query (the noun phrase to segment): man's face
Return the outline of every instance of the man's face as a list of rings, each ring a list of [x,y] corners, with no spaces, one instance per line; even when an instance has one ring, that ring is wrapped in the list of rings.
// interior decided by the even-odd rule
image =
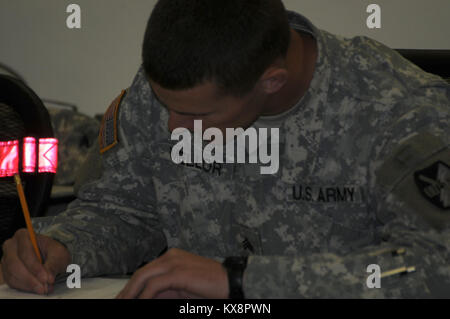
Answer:
[[[194,120],[202,120],[202,126],[203,130],[212,127],[220,129],[225,136],[225,128],[236,128],[241,127],[245,129],[251,125],[261,114],[265,95],[258,91],[256,88],[246,95],[238,98],[233,96],[220,94],[216,85],[211,82],[199,85],[193,88],[184,90],[170,90],[163,88],[152,81],[150,81],[152,89],[160,103],[166,107],[169,113],[168,128],[170,132],[177,128],[185,128],[191,131],[194,129]]]

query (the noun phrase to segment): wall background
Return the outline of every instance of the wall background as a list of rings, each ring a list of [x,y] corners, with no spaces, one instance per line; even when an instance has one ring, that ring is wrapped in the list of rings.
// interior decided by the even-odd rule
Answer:
[[[129,86],[140,63],[140,52],[143,35],[147,20],[157,0],[0,0],[0,62],[7,64],[20,73],[35,92],[41,97],[57,99],[77,104],[81,112],[90,115],[103,112],[122,89]],[[450,49],[450,0],[283,0],[286,7],[304,14],[318,27],[344,36],[367,35],[395,48]],[[366,9],[369,3],[380,4],[382,11],[382,29],[369,30],[366,26]],[[81,6],[82,22],[82,30],[71,30],[66,27],[66,8],[71,2]]]

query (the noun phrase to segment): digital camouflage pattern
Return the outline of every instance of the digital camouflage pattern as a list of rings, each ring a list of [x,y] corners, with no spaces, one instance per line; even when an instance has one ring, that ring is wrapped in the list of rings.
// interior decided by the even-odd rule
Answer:
[[[71,110],[55,108],[48,108],[55,136],[59,140],[58,155],[59,160],[58,169],[54,183],[57,185],[73,185],[75,181],[77,171],[84,161],[88,151],[97,141],[100,125],[98,121],[88,116]]]
[[[440,78],[422,71],[385,46],[366,37],[344,38],[319,30],[301,15],[289,12],[292,28],[312,35],[318,43],[318,58],[311,87],[280,126],[280,169],[275,175],[260,175],[258,164],[218,164],[176,165],[171,161],[170,151],[172,144],[167,127],[168,114],[154,97],[141,68],[119,109],[119,145],[102,155],[104,170],[101,178],[82,187],[76,200],[60,216],[35,219],[34,224],[40,233],[49,235],[65,244],[85,276],[132,272],[143,263],[155,258],[167,247],[175,247],[220,260],[227,256],[250,255],[242,287],[247,298],[374,297],[450,297],[450,232],[448,227],[449,211],[438,208],[411,186],[413,173],[437,160],[449,163],[449,121],[450,87]],[[383,273],[402,267],[415,267],[415,272],[382,277],[380,289],[366,287],[368,264],[379,264]],[[440,219],[438,230],[426,222],[428,214]],[[441,194],[449,191],[449,174],[440,184]],[[404,145],[411,145],[409,153],[404,153]]]

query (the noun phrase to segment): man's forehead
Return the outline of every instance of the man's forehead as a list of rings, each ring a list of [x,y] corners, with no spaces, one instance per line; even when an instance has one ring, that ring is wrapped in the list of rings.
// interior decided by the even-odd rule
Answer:
[[[181,114],[186,113],[204,114],[213,112],[216,108],[221,96],[218,92],[218,89],[216,85],[210,82],[206,82],[189,89],[175,90],[167,89],[150,80],[149,81],[155,96],[161,104],[176,112]]]

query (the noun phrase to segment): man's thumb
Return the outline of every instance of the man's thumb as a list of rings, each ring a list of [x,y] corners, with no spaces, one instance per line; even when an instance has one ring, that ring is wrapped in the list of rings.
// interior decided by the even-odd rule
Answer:
[[[57,265],[60,263],[57,258],[50,256],[45,260],[44,267],[47,271],[48,277],[48,283],[50,284],[54,284],[55,279],[57,275],[61,272],[61,265]]]
[[[71,259],[70,254],[66,247],[49,237],[44,236],[41,238],[44,248],[44,268],[46,269],[48,276],[47,282],[52,285],[55,281],[56,276],[61,273],[65,272],[68,264],[70,264]]]

